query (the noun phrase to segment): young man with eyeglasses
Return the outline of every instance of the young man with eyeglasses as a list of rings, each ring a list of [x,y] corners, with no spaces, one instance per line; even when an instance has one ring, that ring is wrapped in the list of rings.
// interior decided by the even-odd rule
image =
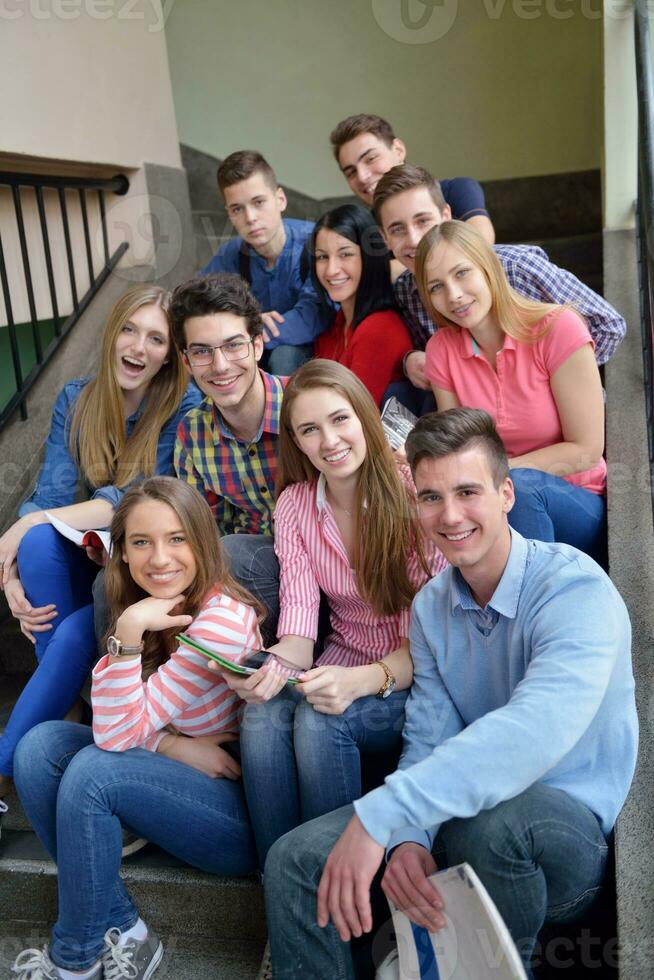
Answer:
[[[240,276],[226,272],[191,280],[175,288],[169,312],[174,339],[183,356],[186,368],[206,398],[198,407],[187,414],[179,425],[175,450],[175,469],[178,477],[194,486],[208,500],[230,559],[233,574],[273,611],[277,608],[276,561],[272,545],[272,527],[280,409],[286,380],[263,371],[257,366],[263,352],[263,325],[260,306]],[[270,583],[269,594],[256,586],[258,581]]]

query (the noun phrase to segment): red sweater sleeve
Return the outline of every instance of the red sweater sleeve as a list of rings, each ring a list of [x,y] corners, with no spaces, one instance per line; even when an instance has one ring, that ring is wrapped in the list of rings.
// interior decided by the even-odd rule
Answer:
[[[384,392],[392,381],[402,379],[401,365],[404,355],[414,347],[408,329],[401,318],[394,311],[382,311],[365,318],[356,328],[350,338],[350,357],[346,363],[365,385],[371,393],[377,405],[381,407],[381,402]]]

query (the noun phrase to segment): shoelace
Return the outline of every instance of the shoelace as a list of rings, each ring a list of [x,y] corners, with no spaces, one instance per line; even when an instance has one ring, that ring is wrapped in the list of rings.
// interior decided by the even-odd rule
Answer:
[[[136,949],[136,942],[129,942],[120,946],[120,930],[115,928],[109,930],[105,935],[105,948],[102,959],[104,971],[104,980],[133,980],[138,977],[138,969],[133,960]],[[32,980],[28,976],[27,980]]]
[[[45,950],[40,950],[33,948],[22,951],[16,959],[12,968],[12,973],[17,974],[21,980],[58,980],[58,971]]]

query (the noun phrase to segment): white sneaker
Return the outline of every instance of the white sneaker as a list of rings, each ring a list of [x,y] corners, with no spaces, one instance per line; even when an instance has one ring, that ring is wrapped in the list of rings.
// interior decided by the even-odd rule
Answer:
[[[143,849],[149,843],[145,838],[139,837],[135,834],[123,828],[122,833],[122,845],[121,856],[123,859],[136,853]]]
[[[104,980],[149,980],[160,964],[163,954],[163,948],[162,944],[152,929],[148,929],[148,934],[143,941],[131,939],[122,945],[120,943],[120,929],[114,928],[107,931],[105,935],[105,948],[102,958],[102,965],[104,969]],[[31,980],[28,975],[27,980]]]
[[[20,953],[16,959],[12,968],[12,973],[22,980],[61,980],[61,975],[55,964],[51,961],[46,948],[42,950],[34,949],[28,949]],[[102,980],[102,964],[98,963],[97,969],[90,980]]]

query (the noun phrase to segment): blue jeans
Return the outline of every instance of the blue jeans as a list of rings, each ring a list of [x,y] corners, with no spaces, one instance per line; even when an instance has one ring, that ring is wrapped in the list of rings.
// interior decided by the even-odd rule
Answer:
[[[341,716],[319,713],[295,690],[287,685],[274,699],[263,704],[247,704],[241,728],[241,755],[246,796],[262,867],[270,847],[277,839],[302,823],[330,812],[360,797],[362,792],[362,753],[381,754],[382,769],[377,782],[395,768],[400,747],[407,691],[395,692],[385,699],[370,696],[357,699]]]
[[[456,819],[444,824],[437,838],[435,851],[445,848],[447,866],[467,861],[480,877],[500,911],[516,943],[529,977],[531,957],[539,930],[546,921],[571,922],[587,912],[602,887],[609,847],[595,815],[565,792],[537,783],[521,794],[469,819]],[[333,924],[322,930],[316,924],[316,892],[327,857],[354,812],[352,806],[348,806],[302,826],[280,839],[267,857],[264,879],[268,923],[275,980],[302,980],[309,975],[314,980],[352,980],[355,975],[350,946],[340,940]]]
[[[193,866],[215,874],[246,875],[256,870],[256,856],[240,781],[210,778],[193,768],[139,747],[117,754],[96,748],[90,728],[65,722],[47,722],[30,731],[20,742],[15,755],[15,780],[20,799],[36,833],[58,867],[59,915],[51,937],[50,956],[57,965],[70,970],[83,970],[93,965],[102,953],[105,931],[114,927],[124,931],[134,926],[139,914],[119,875],[121,859],[121,823]]]
[[[554,541],[571,545],[588,554],[604,568],[607,564],[606,541],[606,497],[569,483],[561,478],[538,470],[527,468],[514,468],[509,472],[516,491],[515,504],[508,516],[510,525],[525,537],[543,541]]]
[[[267,611],[261,630],[264,646],[268,646],[276,641],[276,629],[279,616],[279,565],[274,549],[273,537],[266,535],[232,534],[221,538],[221,545],[229,563],[231,573],[238,582],[263,604]]]
[[[55,603],[58,615],[52,621],[52,629],[35,634],[36,640],[35,650],[38,666],[15,705],[0,740],[0,774],[11,776],[13,771],[13,757],[16,746],[24,734],[40,722],[63,718],[75,702],[96,659],[96,649],[93,626],[92,586],[98,567],[87,558],[85,551],[63,537],[48,523],[32,528],[24,537],[19,547],[18,558],[19,575],[27,597],[34,607]]]
[[[389,398],[394,397],[411,412],[418,417],[436,411],[436,403],[432,392],[417,388],[408,380],[392,382],[386,390],[382,399],[382,407]]]
[[[296,346],[283,344],[271,350],[266,351],[267,359],[266,369],[269,373],[280,376],[288,376],[313,356],[313,344],[301,345]]]

